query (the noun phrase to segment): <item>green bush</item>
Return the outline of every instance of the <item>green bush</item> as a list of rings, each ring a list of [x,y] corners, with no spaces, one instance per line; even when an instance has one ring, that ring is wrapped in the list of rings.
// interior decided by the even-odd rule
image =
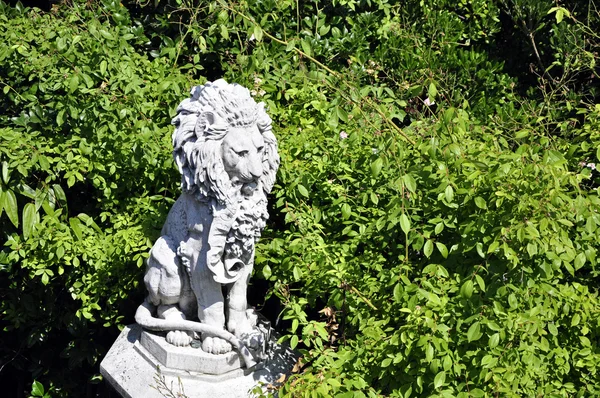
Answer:
[[[143,296],[140,285],[145,257],[160,229],[169,207],[169,199],[176,197],[178,174],[172,165],[169,122],[177,103],[193,83],[163,58],[153,60],[134,50],[132,44],[145,41],[142,30],[129,24],[125,9],[109,18],[76,4],[62,11],[48,14],[20,7],[12,9],[2,3],[0,17],[0,64],[0,85],[3,91],[0,120],[0,159],[2,169],[0,227],[4,249],[0,252],[3,335],[0,351],[8,358],[19,352],[11,365],[29,370],[34,377],[52,380],[60,391],[81,387],[81,379],[72,376],[72,369],[88,366],[87,374],[77,376],[88,378],[98,372],[97,365],[116,335],[101,330],[121,325],[124,315],[130,314]],[[126,24],[116,24],[118,14]]]
[[[80,378],[92,378],[116,331],[142,299],[143,262],[178,191],[179,178],[171,160],[169,120],[190,86],[221,76],[249,87],[257,99],[266,102],[278,136],[282,163],[271,203],[271,223],[257,249],[255,276],[269,281],[269,297],[282,303],[283,339],[303,354],[302,363],[280,391],[283,396],[592,396],[600,394],[600,304],[598,300],[599,175],[594,165],[600,160],[600,107],[597,102],[598,12],[578,2],[568,9],[549,1],[413,1],[398,3],[382,0],[200,2],[180,0],[151,4],[126,3],[72,4],[48,13],[3,5],[0,15],[0,84],[5,95],[0,102],[1,228],[5,245],[0,253],[3,330],[2,356],[12,359],[15,343],[22,353],[10,366],[28,371],[56,394],[72,395]],[[41,383],[35,382],[33,395],[45,395]]]

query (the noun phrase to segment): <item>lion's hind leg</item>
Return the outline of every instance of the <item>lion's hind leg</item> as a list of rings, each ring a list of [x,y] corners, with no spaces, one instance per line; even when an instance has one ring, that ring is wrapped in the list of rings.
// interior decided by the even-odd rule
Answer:
[[[171,237],[163,234],[155,243],[151,250],[146,275],[144,279],[149,295],[149,301],[157,307],[157,317],[167,320],[186,320],[184,312],[188,308],[179,308],[180,303],[189,301],[185,294],[190,294],[189,283],[186,272],[182,269],[182,265],[177,254],[177,246]],[[167,332],[166,341],[176,346],[188,346],[192,340],[194,333],[184,331],[172,330]]]

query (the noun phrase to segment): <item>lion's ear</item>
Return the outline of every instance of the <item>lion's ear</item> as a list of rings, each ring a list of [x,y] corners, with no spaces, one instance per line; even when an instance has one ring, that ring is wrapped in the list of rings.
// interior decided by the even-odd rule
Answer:
[[[210,126],[218,123],[217,122],[218,117],[212,112],[204,112],[204,114],[207,124],[207,126]]]
[[[195,131],[197,136],[199,137],[207,133],[227,130],[227,125],[218,114],[210,111],[205,111],[200,114],[196,123]]]

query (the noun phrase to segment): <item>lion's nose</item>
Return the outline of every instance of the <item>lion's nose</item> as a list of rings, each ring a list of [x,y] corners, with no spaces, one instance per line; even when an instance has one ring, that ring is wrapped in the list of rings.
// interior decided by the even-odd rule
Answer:
[[[249,170],[253,178],[253,179],[258,180],[262,175],[263,171],[262,166],[262,162],[261,162],[259,157],[257,155],[251,162]]]

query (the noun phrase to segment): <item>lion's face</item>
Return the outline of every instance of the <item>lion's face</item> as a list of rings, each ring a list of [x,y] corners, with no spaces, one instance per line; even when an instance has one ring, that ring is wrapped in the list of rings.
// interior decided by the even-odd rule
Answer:
[[[263,152],[265,144],[263,136],[256,125],[248,127],[231,128],[223,139],[221,146],[221,155],[225,171],[226,171],[233,186],[248,185],[254,188],[263,174]]]
[[[200,202],[212,197],[221,205],[226,206],[238,201],[240,192],[245,196],[256,196],[255,200],[260,200],[259,195],[265,197],[272,189],[280,160],[277,151],[277,141],[271,129],[271,120],[265,111],[265,103],[256,103],[247,89],[236,84],[229,84],[221,79],[192,89],[192,96],[181,103],[178,108],[178,113],[172,122],[176,127],[173,134],[174,156],[177,165],[182,175],[182,189],[186,192],[193,194]]]

